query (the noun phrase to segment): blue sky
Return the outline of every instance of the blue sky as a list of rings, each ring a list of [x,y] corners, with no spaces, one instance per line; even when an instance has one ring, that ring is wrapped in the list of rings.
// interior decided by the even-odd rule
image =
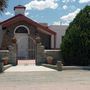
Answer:
[[[13,10],[14,6],[18,5],[22,5],[26,6],[26,10],[25,15],[30,18],[38,22],[48,23],[50,25],[54,24],[55,25],[61,25],[59,24],[67,25],[71,22],[78,12],[87,5],[90,5],[90,0],[9,0],[8,5],[8,7],[2,15],[0,15],[0,21],[6,20],[7,19],[13,16],[14,16],[14,12]]]

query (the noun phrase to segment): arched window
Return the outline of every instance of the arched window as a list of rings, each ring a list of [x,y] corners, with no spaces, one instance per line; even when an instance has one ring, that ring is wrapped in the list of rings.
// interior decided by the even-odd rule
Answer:
[[[28,30],[24,27],[18,27],[15,32],[16,33],[28,33]]]
[[[25,33],[30,34],[30,31],[28,27],[24,25],[21,25],[17,26],[14,30],[14,34],[17,33]]]

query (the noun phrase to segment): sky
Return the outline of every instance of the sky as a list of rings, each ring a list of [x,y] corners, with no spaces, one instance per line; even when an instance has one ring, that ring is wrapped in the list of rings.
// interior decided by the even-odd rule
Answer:
[[[14,9],[13,11],[14,6],[21,5],[25,6],[26,7],[25,16],[29,17],[31,19],[40,23],[48,23],[48,25],[69,25],[69,24],[75,17],[79,12],[82,9],[87,5],[90,5],[90,0],[8,0],[8,6],[4,12],[4,14],[3,12],[0,16],[0,21],[3,21],[10,18],[14,16]]]

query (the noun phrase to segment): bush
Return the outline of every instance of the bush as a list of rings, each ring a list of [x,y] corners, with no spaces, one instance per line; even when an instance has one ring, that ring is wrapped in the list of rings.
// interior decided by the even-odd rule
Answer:
[[[65,65],[90,65],[90,6],[86,6],[84,9],[79,12],[75,18],[70,24],[68,28],[62,41],[61,48],[62,54],[64,61]]]

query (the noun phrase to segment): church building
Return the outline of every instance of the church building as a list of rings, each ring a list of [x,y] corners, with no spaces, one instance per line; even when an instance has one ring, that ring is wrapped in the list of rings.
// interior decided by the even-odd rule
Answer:
[[[56,25],[52,25],[48,26],[48,24],[44,23],[39,23],[25,16],[25,9],[27,8],[21,5],[17,5],[19,6],[14,7],[15,14],[16,15],[0,23],[0,48],[4,50],[7,50],[9,45],[11,45],[11,41],[14,36],[16,38],[17,48],[17,57],[20,58],[31,58],[31,59],[35,58],[34,53],[35,55],[35,51],[34,51],[36,47],[34,46],[36,46],[35,39],[37,35],[40,37],[42,44],[43,46],[44,44],[45,49],[56,49],[60,48],[61,41],[62,39],[62,35],[63,37],[68,26]]]

